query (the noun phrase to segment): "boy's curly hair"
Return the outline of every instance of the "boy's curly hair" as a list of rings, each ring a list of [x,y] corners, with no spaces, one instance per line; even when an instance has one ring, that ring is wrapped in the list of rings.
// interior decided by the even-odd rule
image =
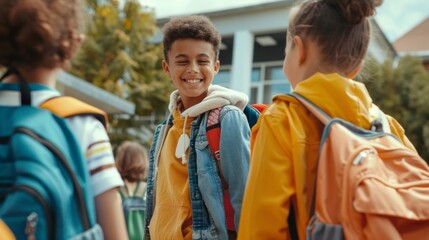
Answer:
[[[7,67],[12,65],[21,66],[28,68],[44,67],[48,68],[63,67],[73,56],[79,48],[81,42],[84,25],[83,5],[82,0],[10,0],[0,0],[0,65]]]
[[[168,62],[168,53],[171,49],[172,45],[176,40],[181,39],[191,39],[202,40],[210,43],[213,47],[213,49],[216,54],[216,60],[218,59],[221,40],[221,36],[213,24],[208,17],[199,15],[189,16],[175,17],[170,19],[163,27],[163,33],[164,57]]]

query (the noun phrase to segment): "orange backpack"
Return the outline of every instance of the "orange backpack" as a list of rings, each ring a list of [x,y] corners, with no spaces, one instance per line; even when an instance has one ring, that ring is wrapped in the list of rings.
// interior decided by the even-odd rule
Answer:
[[[365,130],[343,120],[336,118],[332,119],[316,106],[303,97],[297,94],[290,94],[296,98],[325,125],[320,145],[316,185],[310,212],[311,216],[307,229],[307,239],[407,239],[426,239],[429,235],[429,168],[427,164],[418,154],[407,148],[392,134]]]

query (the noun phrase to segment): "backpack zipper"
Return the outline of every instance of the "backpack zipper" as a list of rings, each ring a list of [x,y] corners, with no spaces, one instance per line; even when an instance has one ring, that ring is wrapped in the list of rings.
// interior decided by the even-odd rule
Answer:
[[[35,240],[35,234],[38,221],[38,216],[36,212],[31,212],[27,217],[27,221],[25,229],[25,233],[27,234],[27,240]]]
[[[358,156],[354,158],[353,163],[353,165],[358,165],[362,163],[364,159],[365,159],[371,154],[377,155],[377,152],[375,150],[371,149],[366,149],[359,152]]]

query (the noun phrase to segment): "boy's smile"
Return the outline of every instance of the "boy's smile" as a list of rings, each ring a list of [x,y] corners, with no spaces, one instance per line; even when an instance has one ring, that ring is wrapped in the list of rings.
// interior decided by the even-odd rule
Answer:
[[[214,76],[218,72],[220,64],[218,60],[215,60],[216,54],[211,44],[203,40],[189,39],[180,39],[173,42],[171,49],[168,53],[168,60],[163,60],[163,69],[170,77],[178,90],[185,109],[190,107],[202,101],[207,95],[208,89],[213,80]]]

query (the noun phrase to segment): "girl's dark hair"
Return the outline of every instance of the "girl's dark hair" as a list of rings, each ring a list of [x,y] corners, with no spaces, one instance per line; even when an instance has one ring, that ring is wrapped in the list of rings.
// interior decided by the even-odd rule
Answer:
[[[43,67],[50,68],[61,67],[70,60],[79,48],[81,40],[81,34],[84,29],[83,5],[82,0],[0,0],[0,65],[8,67],[12,65],[30,68]]]
[[[203,16],[195,15],[193,16],[187,16],[171,18],[163,27],[163,35],[164,57],[168,62],[168,53],[171,49],[172,45],[176,40],[181,39],[191,39],[202,40],[210,43],[212,46],[216,56],[216,60],[218,59],[221,40],[221,36],[207,16]]]
[[[367,52],[371,33],[371,27],[368,17],[375,15],[375,8],[381,4],[383,0],[307,0],[298,6],[298,10],[292,18],[289,24],[289,33],[291,37],[298,36],[314,40],[320,48],[320,53],[323,59],[322,60],[327,66],[334,67],[336,71],[348,74],[357,68],[362,62]]]
[[[129,141],[125,141],[118,147],[116,155],[116,166],[122,178],[127,180],[131,182],[141,181],[146,180],[148,168],[148,156],[146,148],[140,144],[136,142]]]

